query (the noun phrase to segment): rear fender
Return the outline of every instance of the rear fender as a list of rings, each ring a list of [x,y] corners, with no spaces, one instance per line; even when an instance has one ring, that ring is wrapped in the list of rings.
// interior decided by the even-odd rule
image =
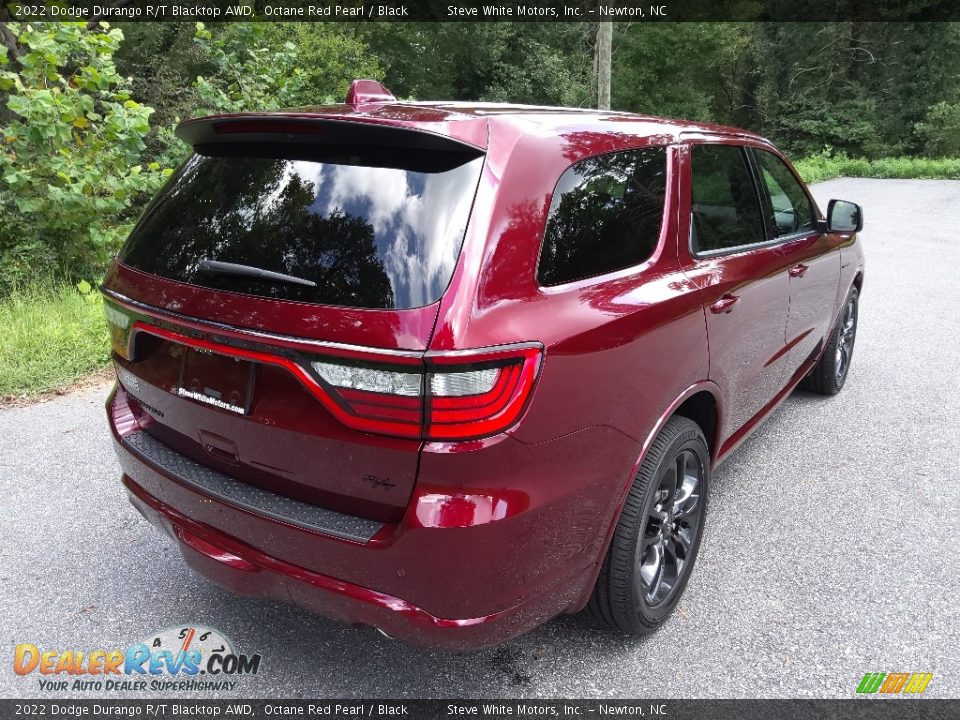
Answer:
[[[640,446],[638,457],[625,480],[616,506],[616,511],[606,530],[603,542],[600,546],[600,552],[594,563],[591,574],[588,575],[590,582],[584,587],[584,592],[578,599],[578,604],[570,611],[575,612],[583,609],[589,600],[601,567],[608,551],[612,538],[629,491],[650,446],[657,435],[685,401],[694,395],[705,390],[712,395],[717,405],[717,423],[716,436],[711,444],[711,469],[717,465],[719,445],[718,441],[722,434],[722,421],[724,410],[720,387],[714,382],[704,379],[691,385],[672,401],[658,419]]]

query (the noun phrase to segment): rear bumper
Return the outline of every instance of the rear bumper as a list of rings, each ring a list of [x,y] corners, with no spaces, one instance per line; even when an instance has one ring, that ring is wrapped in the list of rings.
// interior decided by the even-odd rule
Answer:
[[[320,615],[342,622],[375,627],[391,637],[419,645],[449,650],[475,649],[504,642],[544,622],[562,611],[551,598],[542,598],[496,613],[479,617],[454,619],[437,617],[404,600],[302,568],[266,554],[207,526],[199,524],[153,497],[128,476],[122,477],[130,501],[145,518],[176,540],[185,561],[194,571],[234,593],[292,602]]]
[[[575,457],[587,467],[604,467],[608,463],[597,463],[596,437],[564,438],[562,455],[550,442],[537,446],[510,441],[479,450],[487,462],[480,463],[449,453],[424,454],[421,475],[457,478],[459,493],[448,486],[420,482],[402,521],[384,525],[368,539],[330,534],[237,504],[228,497],[187,482],[137,449],[127,438],[143,430],[132,420],[125,391],[119,386],[106,403],[128,498],[141,514],[175,540],[187,564],[199,574],[236,593],[292,602],[336,621],[372,626],[393,637],[424,646],[455,650],[475,649],[508,641],[559,614],[580,610],[589,597],[618,497],[607,481],[580,475],[575,484],[546,484],[544,476],[569,467]],[[500,488],[464,493],[488,471],[497,477]],[[510,489],[503,488],[506,467],[512,467]],[[524,491],[525,483],[536,483],[540,496]],[[522,466],[511,452],[525,459]]]

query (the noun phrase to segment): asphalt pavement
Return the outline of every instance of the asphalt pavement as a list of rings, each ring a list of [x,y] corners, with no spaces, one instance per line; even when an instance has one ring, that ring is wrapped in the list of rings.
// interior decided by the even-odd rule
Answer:
[[[36,673],[22,678],[12,671],[13,647],[22,642],[59,650],[124,647],[162,628],[197,623],[219,629],[243,652],[262,655],[261,670],[220,697],[507,698],[852,697],[865,671],[933,672],[926,696],[960,697],[960,284],[957,279],[960,218],[960,181],[842,180],[814,186],[821,204],[833,196],[857,201],[865,207],[867,268],[854,358],[847,386],[835,399],[796,393],[716,472],[698,565],[677,611],[657,635],[632,640],[593,629],[582,617],[562,617],[503,647],[463,655],[425,651],[317,617],[288,605],[234,596],[188,572],[176,549],[129,506],[122,491],[102,407],[108,387],[93,388],[36,405],[0,411],[0,697],[86,697],[85,692],[41,692]]]

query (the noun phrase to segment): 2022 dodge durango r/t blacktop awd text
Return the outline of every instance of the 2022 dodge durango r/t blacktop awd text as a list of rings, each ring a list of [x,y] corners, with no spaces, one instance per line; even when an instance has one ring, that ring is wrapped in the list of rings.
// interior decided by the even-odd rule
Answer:
[[[864,270],[858,205],[832,200],[825,217],[782,155],[765,139],[738,130],[611,112],[500,105],[397,102],[376,82],[356,81],[345,105],[187,120],[176,132],[195,149],[147,209],[105,279],[103,290],[118,382],[106,405],[129,498],[142,514],[173,537],[191,568],[235,592],[289,600],[334,619],[376,627],[388,635],[430,646],[471,649],[507,640],[561,613],[587,610],[606,626],[634,635],[655,630],[676,605],[693,567],[705,520],[711,471],[799,383],[827,395],[841,390],[849,372]]]

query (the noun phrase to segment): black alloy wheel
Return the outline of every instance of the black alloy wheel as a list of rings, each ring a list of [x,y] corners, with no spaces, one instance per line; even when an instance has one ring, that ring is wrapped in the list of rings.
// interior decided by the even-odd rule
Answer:
[[[587,609],[588,613],[601,625],[632,635],[648,634],[657,629],[677,605],[693,569],[705,522],[710,475],[710,451],[700,426],[688,418],[674,416],[666,424],[651,444],[629,491]]]

